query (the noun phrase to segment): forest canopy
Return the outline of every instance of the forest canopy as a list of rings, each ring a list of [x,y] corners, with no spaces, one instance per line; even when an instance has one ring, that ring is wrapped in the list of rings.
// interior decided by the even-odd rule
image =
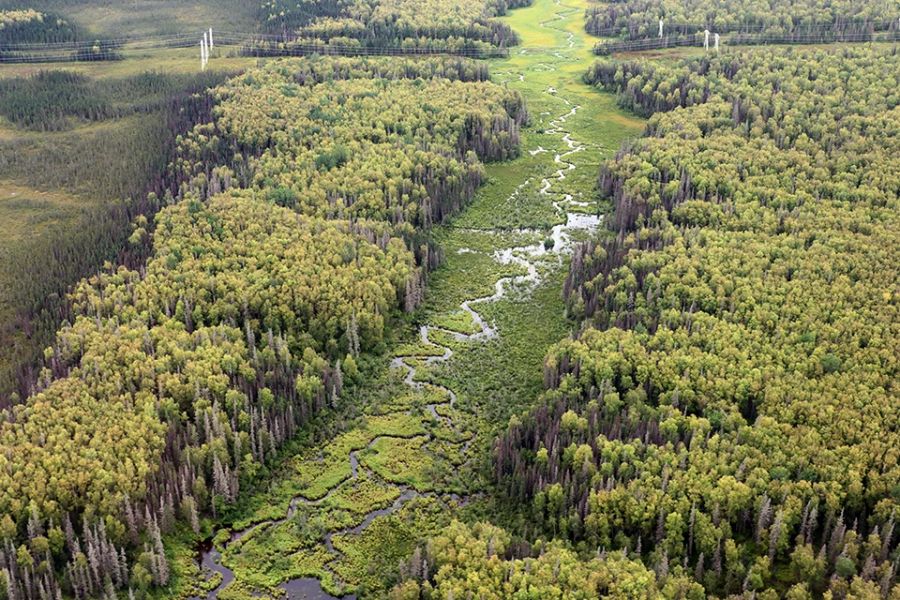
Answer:
[[[604,553],[591,560],[581,560],[577,554],[559,542],[530,548],[524,557],[508,558],[513,545],[512,535],[500,528],[487,523],[480,523],[470,526],[454,521],[446,531],[415,552],[407,565],[402,566],[404,581],[397,585],[390,596],[392,600],[409,600],[477,597],[486,600],[499,600],[509,598],[525,598],[589,600],[601,597],[655,599],[677,597],[680,583],[672,579],[664,590],[657,589],[655,574],[638,561],[630,559],[622,552]],[[432,582],[428,576],[430,570],[435,573]]]
[[[584,331],[550,350],[544,367],[547,391],[535,409],[512,421],[496,447],[496,478],[512,501],[531,504],[523,515],[526,537],[565,538],[584,551],[626,551],[653,569],[661,583],[672,577],[688,577],[711,595],[752,593],[804,597],[829,591],[837,597],[885,597],[896,584],[897,538],[894,529],[900,494],[900,397],[896,388],[900,350],[900,297],[894,265],[900,263],[900,97],[897,93],[897,49],[843,48],[831,50],[767,50],[671,63],[598,62],[586,79],[618,93],[622,105],[652,116],[643,137],[601,168],[600,189],[615,202],[611,241],[586,243],[575,253],[565,291],[570,312],[584,321]]]
[[[428,241],[427,229],[468,202],[481,179],[482,161],[516,155],[519,129],[526,116],[520,96],[486,81],[485,67],[455,59],[408,61],[332,59],[279,60],[230,80],[209,93],[215,104],[211,119],[181,136],[169,176],[180,184],[178,193],[150,200],[164,204],[152,223],[142,216],[133,221],[129,245],[146,250],[148,261],[137,269],[110,266],[77,286],[71,295],[74,317],[58,331],[33,394],[22,404],[0,414],[0,573],[6,573],[2,590],[12,597],[38,597],[42,589],[82,597],[120,588],[144,590],[151,584],[166,586],[170,573],[161,539],[180,519],[198,531],[198,514],[214,513],[236,500],[241,487],[274,458],[280,446],[341,395],[345,372],[355,375],[359,355],[379,349],[394,315],[419,304],[426,273],[440,258]]]
[[[289,51],[293,48],[316,48],[327,53],[330,46],[388,53],[423,51],[478,52],[517,44],[517,37],[511,29],[493,18],[505,14],[507,9],[530,4],[530,0],[475,0],[464,2],[441,0],[307,0],[298,3],[292,0],[265,0],[262,5],[260,18],[269,32],[280,36],[280,44],[272,48]]]
[[[721,33],[731,32],[765,34],[834,34],[841,35],[866,33],[874,30],[897,29],[897,5],[889,0],[844,0],[825,2],[821,0],[768,0],[764,2],[748,2],[740,0],[718,0],[711,2],[696,0],[630,0],[610,2],[588,9],[585,29],[591,34],[636,39],[657,37],[659,20],[663,18],[665,34],[692,34],[705,29]]]
[[[16,10],[0,10],[0,52],[5,44],[48,42],[62,42],[75,40],[75,29],[65,20],[54,15],[30,9],[18,9]]]

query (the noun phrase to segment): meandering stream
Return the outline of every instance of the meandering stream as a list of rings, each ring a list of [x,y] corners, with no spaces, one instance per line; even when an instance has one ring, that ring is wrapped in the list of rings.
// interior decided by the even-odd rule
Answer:
[[[439,413],[438,406],[447,405],[452,411],[458,400],[456,392],[444,386],[418,380],[420,365],[430,366],[451,360],[454,354],[453,349],[432,338],[433,333],[438,332],[459,342],[474,343],[486,342],[502,334],[494,323],[490,323],[479,313],[479,307],[506,298],[514,289],[527,294],[541,283],[540,261],[552,257],[560,257],[571,251],[576,231],[590,232],[600,224],[600,216],[570,210],[585,207],[586,203],[575,201],[572,195],[553,191],[578,166],[569,158],[587,149],[566,130],[566,121],[576,116],[581,107],[572,103],[552,87],[544,91],[565,103],[566,112],[551,120],[545,133],[560,138],[566,148],[554,154],[555,172],[540,181],[540,196],[557,196],[550,202],[563,221],[552,228],[548,234],[534,230],[521,230],[527,233],[546,235],[546,242],[495,249],[491,256],[501,265],[519,267],[523,274],[501,277],[494,284],[492,294],[462,302],[458,307],[469,316],[474,326],[472,333],[463,333],[428,324],[421,326],[418,337],[424,346],[438,349],[439,355],[432,352],[394,358],[391,363],[392,368],[405,370],[404,384],[416,390],[428,389],[442,393],[446,400],[425,405],[427,412],[436,421],[459,433],[457,425],[449,415]],[[427,496],[463,503],[468,499],[452,495],[419,492],[409,486],[387,482],[366,468],[365,475],[387,485],[395,486],[399,494],[391,505],[367,512],[357,525],[325,534],[323,544],[336,559],[342,555],[332,542],[335,535],[359,535],[377,518],[392,514],[416,497]],[[208,539],[198,547],[198,559],[203,571],[221,575],[221,582],[206,595],[207,600],[214,600],[223,589],[234,581],[235,573],[222,563],[220,552]],[[231,533],[229,544],[267,528],[279,525],[294,517],[299,506],[319,506],[338,490],[340,484],[330,489],[326,495],[316,500],[297,496],[291,500],[283,518],[265,521]],[[280,585],[288,599],[333,600],[338,599],[324,591],[318,578],[293,579]],[[357,480],[364,468],[355,450],[348,453],[351,480]],[[474,437],[462,441],[462,455],[468,456]],[[527,178],[512,193],[515,197],[534,181]],[[559,31],[550,24],[565,18],[559,14],[540,25]],[[530,151],[532,156],[549,151],[540,146]],[[574,35],[566,32],[569,49],[574,46]],[[369,449],[380,439],[391,436],[377,436],[369,442]],[[526,75],[518,72],[518,81],[525,81]],[[435,438],[430,433],[428,444]],[[349,594],[344,600],[356,597]],[[464,248],[461,252],[475,252]],[[554,57],[563,58],[558,52]]]

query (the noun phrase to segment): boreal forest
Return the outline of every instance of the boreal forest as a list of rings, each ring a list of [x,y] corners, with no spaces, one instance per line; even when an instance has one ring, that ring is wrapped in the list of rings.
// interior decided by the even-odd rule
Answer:
[[[320,600],[681,599],[898,600],[900,587],[900,6],[891,1],[497,0],[134,0],[0,0],[0,600]]]

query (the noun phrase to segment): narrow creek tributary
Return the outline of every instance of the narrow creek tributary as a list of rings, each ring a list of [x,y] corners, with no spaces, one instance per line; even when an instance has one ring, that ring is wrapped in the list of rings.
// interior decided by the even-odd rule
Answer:
[[[553,191],[554,186],[565,179],[578,166],[568,158],[586,149],[585,145],[574,139],[566,129],[566,122],[582,108],[561,96],[555,88],[549,88],[544,92],[555,96],[564,102],[568,110],[549,122],[546,134],[559,136],[567,149],[554,154],[554,163],[559,168],[548,177],[541,180],[540,196],[557,195],[561,197],[550,202],[564,222],[553,227],[544,241],[532,244],[498,249],[493,252],[493,259],[503,265],[515,265],[521,267],[525,274],[501,277],[495,282],[492,294],[462,302],[458,307],[470,316],[477,330],[473,333],[462,333],[431,325],[422,325],[418,334],[424,345],[437,347],[441,354],[413,355],[393,358],[391,368],[406,369],[405,384],[419,391],[426,386],[445,395],[446,401],[426,405],[426,409],[433,418],[452,428],[454,424],[451,418],[440,414],[437,407],[441,404],[448,404],[452,410],[457,401],[457,394],[447,387],[418,380],[418,364],[432,365],[450,360],[454,354],[451,348],[431,339],[431,333],[438,331],[461,342],[484,342],[501,334],[493,324],[487,322],[477,310],[477,306],[505,299],[513,287],[526,293],[541,283],[541,274],[536,264],[538,258],[548,255],[560,256],[569,252],[574,244],[573,231],[591,232],[600,224],[600,216],[569,210],[573,207],[583,208],[584,204],[574,200],[570,194],[558,194]],[[411,500],[420,496],[440,496],[433,493],[421,493],[408,486],[394,484],[401,493],[390,506],[366,513],[358,525],[325,534],[323,542],[329,553],[339,558],[340,552],[331,541],[335,535],[360,534],[377,518],[394,513]],[[221,574],[221,582],[206,594],[206,600],[214,600],[223,589],[234,581],[235,573],[223,564],[221,554],[209,539],[198,546],[198,560],[204,572]],[[307,577],[288,581],[280,585],[289,600],[349,600],[356,596],[336,597],[324,591],[318,579]],[[300,496],[292,498],[284,518],[260,522],[240,531],[232,531],[229,544],[265,528],[282,524],[294,516],[299,506],[318,506],[337,490],[336,486],[321,498],[313,501]],[[350,451],[348,458],[351,469],[351,479],[358,479],[361,467],[356,451]],[[531,184],[533,179],[526,179],[512,194],[519,194],[523,188]],[[467,454],[473,440],[467,439],[462,449],[463,454]],[[533,155],[548,151],[539,147],[529,151]],[[523,233],[545,234],[536,230],[519,230]],[[384,436],[378,436],[369,443],[369,447]],[[466,498],[452,497],[457,501],[465,502]],[[368,476],[377,477],[373,472],[367,471]],[[541,24],[546,27],[554,19]],[[518,76],[524,82],[524,73]]]

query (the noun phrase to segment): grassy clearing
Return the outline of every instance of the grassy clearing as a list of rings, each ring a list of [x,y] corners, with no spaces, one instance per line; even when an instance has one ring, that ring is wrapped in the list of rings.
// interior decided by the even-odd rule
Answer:
[[[437,241],[444,250],[447,257],[445,263],[431,276],[427,293],[425,311],[428,317],[437,316],[443,313],[452,314],[458,311],[460,303],[466,300],[489,295],[494,292],[494,284],[499,278],[524,274],[526,270],[516,265],[501,265],[494,259],[493,254],[496,250],[525,243],[533,243],[542,239],[542,235],[532,235],[525,238],[447,228],[437,233]],[[440,342],[436,331],[430,336],[432,341]],[[459,254],[461,248],[473,250]]]
[[[97,79],[108,79],[128,77],[151,71],[169,74],[191,74],[200,72],[199,51],[191,48],[149,49],[130,48],[126,46],[122,52],[125,60],[95,62],[23,64],[0,63],[0,78],[25,77],[50,69],[79,73]],[[238,56],[233,52],[214,51],[210,64],[210,69],[228,72],[239,71],[261,64],[265,59]]]
[[[298,577],[319,576],[323,573],[326,564],[332,560],[332,556],[319,544],[318,529],[321,525],[319,521],[295,519],[279,525],[265,528],[233,545],[225,556],[225,564],[235,572],[237,582],[254,589],[273,591],[279,583]]]
[[[480,328],[475,322],[471,314],[465,311],[459,310],[448,314],[436,315],[432,322],[434,326],[454,332],[465,334],[473,334],[479,332]]]
[[[369,476],[366,472],[361,472],[357,480],[342,486],[324,502],[323,506],[345,511],[354,515],[356,519],[350,522],[346,526],[357,525],[361,521],[360,517],[372,510],[384,509],[391,505],[401,494],[396,486],[385,485],[375,478]]]
[[[527,152],[517,159],[488,167],[488,179],[472,205],[453,222],[454,227],[478,229],[510,229],[530,227],[548,228],[560,222],[560,216],[549,203],[543,202],[538,193],[543,178],[550,176],[555,169],[547,159],[550,154],[537,154],[533,156]],[[557,137],[530,131],[524,137],[526,146],[543,147],[549,151],[564,150]],[[528,105],[534,122],[534,108]],[[522,174],[530,174],[523,182]]]
[[[169,0],[142,0],[127,2],[116,0],[32,0],[25,2],[14,0],[0,0],[0,9],[27,7],[60,15],[78,27],[80,38],[87,39],[91,37],[116,38],[124,36],[168,35],[189,32],[201,32],[205,28],[212,26],[233,31],[248,31],[255,27],[256,9],[259,3],[240,0],[181,0],[175,5]],[[227,21],[223,21],[223,16],[227,16]]]
[[[429,344],[420,341],[412,343],[405,343],[397,346],[393,353],[394,357],[410,357],[415,356],[419,357],[428,356],[441,356],[443,353],[443,349],[433,344]]]
[[[80,208],[84,206],[85,200],[74,195],[59,191],[40,190],[26,185],[21,185],[8,180],[0,180],[0,253],[13,247],[18,242],[24,238],[42,234],[52,225],[67,222],[78,214]]]
[[[384,436],[411,438],[424,434],[422,419],[402,413],[367,416],[358,426],[337,437],[334,441],[319,452],[315,450],[310,454],[292,460],[295,469],[294,480],[297,485],[297,493],[310,500],[315,500],[321,498],[340,483],[351,477],[350,453],[363,450],[377,438]]]
[[[384,480],[392,483],[409,485],[420,491],[432,491],[437,481],[444,478],[445,473],[440,472],[441,466],[438,460],[424,451],[424,446],[428,439],[425,435],[409,439],[380,438],[360,454],[361,462]]]
[[[116,260],[129,234],[129,201],[142,197],[165,170],[175,135],[170,126],[170,98],[224,79],[225,72],[209,72],[201,77],[134,71],[129,76],[104,78],[50,75],[22,81],[0,80],[0,186],[0,407],[17,387],[24,392],[28,385],[28,368],[37,364],[40,352],[56,332],[68,286],[100,268],[104,260]],[[75,102],[61,104],[59,98],[77,98]],[[0,69],[0,78],[14,72]]]

